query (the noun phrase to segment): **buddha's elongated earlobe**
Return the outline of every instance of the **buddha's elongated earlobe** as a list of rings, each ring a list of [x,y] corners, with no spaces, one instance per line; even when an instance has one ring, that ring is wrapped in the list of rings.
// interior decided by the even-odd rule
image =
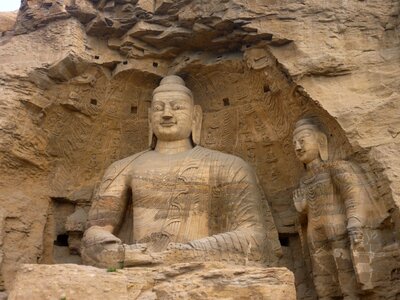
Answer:
[[[192,126],[192,138],[193,142],[195,145],[199,145],[200,143],[201,136],[202,118],[202,110],[201,106],[197,105],[195,105],[194,108],[194,112]]]
[[[148,123],[149,129],[148,144],[150,148],[154,150],[156,146],[157,140],[156,136],[154,134],[152,129],[151,118],[151,108],[149,108],[148,111]]]

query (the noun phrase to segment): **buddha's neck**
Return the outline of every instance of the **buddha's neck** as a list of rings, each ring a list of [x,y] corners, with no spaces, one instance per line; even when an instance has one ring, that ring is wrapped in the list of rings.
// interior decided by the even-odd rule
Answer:
[[[311,171],[311,172],[316,169],[320,166],[322,162],[320,158],[317,158],[315,159],[306,165],[306,167],[307,171]]]
[[[156,151],[163,154],[174,154],[182,152],[187,151],[193,148],[192,144],[190,140],[191,139],[182,139],[184,140],[170,141],[166,141],[158,140],[156,145],[155,150]]]

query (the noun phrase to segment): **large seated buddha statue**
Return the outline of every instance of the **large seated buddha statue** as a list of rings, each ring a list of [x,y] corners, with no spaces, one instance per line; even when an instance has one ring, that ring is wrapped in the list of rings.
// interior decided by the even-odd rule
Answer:
[[[101,267],[133,266],[174,262],[211,261],[229,261],[239,264],[260,263],[272,266],[280,254],[280,247],[277,234],[271,214],[255,174],[251,167],[240,158],[199,146],[202,117],[201,106],[195,105],[192,93],[185,85],[184,81],[178,76],[171,75],[164,78],[154,92],[149,114],[150,130],[150,149],[115,162],[107,169],[94,199],[89,213],[88,224],[83,240],[82,257],[85,264]],[[123,241],[118,237],[122,230],[130,236]],[[128,214],[131,217],[128,226],[125,219]]]

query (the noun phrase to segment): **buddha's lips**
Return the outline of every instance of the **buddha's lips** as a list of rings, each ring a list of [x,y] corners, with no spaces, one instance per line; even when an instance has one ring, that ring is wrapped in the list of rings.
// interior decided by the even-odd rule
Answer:
[[[164,127],[171,127],[177,124],[174,122],[163,122],[159,124]]]

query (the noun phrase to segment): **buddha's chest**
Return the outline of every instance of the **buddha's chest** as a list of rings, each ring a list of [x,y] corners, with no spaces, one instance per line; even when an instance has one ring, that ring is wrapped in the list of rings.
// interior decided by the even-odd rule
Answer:
[[[210,193],[209,172],[207,168],[197,166],[193,167],[189,161],[183,157],[175,157],[159,158],[155,156],[145,161],[135,165],[130,176],[130,183],[133,207],[144,207],[152,209],[171,210],[199,210],[204,211],[208,197]]]
[[[207,169],[192,168],[186,161],[168,159],[168,161],[162,160],[157,162],[154,158],[147,164],[139,164],[130,175],[130,184],[132,196],[133,222],[133,230],[135,239],[144,242],[149,242],[154,234],[162,232],[166,232],[177,242],[184,242],[209,235],[208,234],[208,218],[211,199],[210,185],[207,179],[209,176]]]

